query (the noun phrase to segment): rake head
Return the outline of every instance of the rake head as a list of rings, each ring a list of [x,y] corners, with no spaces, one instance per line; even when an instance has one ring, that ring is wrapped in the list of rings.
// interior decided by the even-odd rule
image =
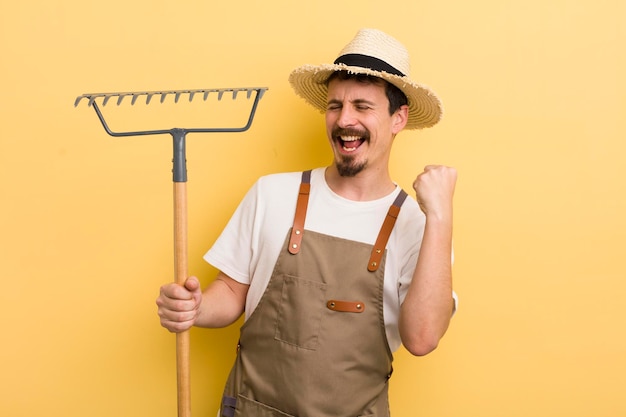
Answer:
[[[147,91],[84,94],[77,97],[74,103],[75,108],[85,99],[89,107],[93,107],[107,133],[112,136],[127,136],[148,135],[168,133],[172,133],[172,129],[146,130],[138,131],[116,132],[110,129],[98,105],[101,101],[102,106],[106,106],[112,98],[115,101],[117,106],[121,105],[127,97],[130,101],[130,105],[134,105],[140,98],[145,98],[145,105],[150,104],[154,97],[157,96],[160,103],[164,103],[169,95],[172,97],[174,103],[178,103],[182,95],[186,96],[189,102],[193,101],[195,97],[201,96],[205,102],[210,95],[216,95],[219,102],[226,95],[230,95],[234,101],[240,93],[244,94],[248,100],[254,95],[254,101],[251,107],[247,124],[241,127],[200,128],[178,129],[187,132],[242,132],[246,130],[250,127],[259,101],[262,97],[267,89],[264,87],[255,87],[253,88],[223,88],[209,89],[175,90]]]
[[[145,103],[149,104],[154,96],[160,96],[160,103],[164,102],[167,96],[173,96],[176,104],[182,95],[188,95],[188,99],[191,103],[196,95],[202,95],[205,102],[211,93],[217,94],[218,100],[221,100],[224,94],[228,93],[232,94],[232,98],[236,100],[238,93],[245,92],[248,99],[256,92],[259,100],[268,88],[233,88],[211,89],[177,90],[150,91],[128,92],[106,93],[100,93],[84,94],[76,98],[74,105],[76,107],[84,99],[88,99],[88,106],[92,106],[96,99],[102,98],[102,105],[105,107],[111,98],[116,98],[116,104],[121,105],[125,97],[129,97],[133,106],[139,97],[146,97]]]

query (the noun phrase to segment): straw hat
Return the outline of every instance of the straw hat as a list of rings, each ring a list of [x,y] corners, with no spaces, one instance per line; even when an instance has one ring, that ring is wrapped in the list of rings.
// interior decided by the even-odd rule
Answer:
[[[397,87],[407,96],[409,108],[409,115],[406,129],[419,129],[433,126],[442,118],[442,105],[440,100],[433,91],[424,85],[414,82],[410,77],[410,67],[408,51],[400,42],[383,32],[375,29],[360,29],[350,43],[344,47],[333,64],[311,65],[305,65],[296,69],[290,74],[289,81],[297,94],[323,113],[326,109],[327,103],[327,88],[326,81],[333,72],[345,70],[351,73],[370,75],[384,79]]]

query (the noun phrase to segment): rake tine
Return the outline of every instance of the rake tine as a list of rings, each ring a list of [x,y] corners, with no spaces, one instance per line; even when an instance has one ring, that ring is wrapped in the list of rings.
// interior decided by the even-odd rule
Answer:
[[[208,97],[209,93],[209,91],[207,90],[205,91],[204,92],[203,100],[206,101]]]
[[[152,98],[155,93],[148,93],[147,96],[146,100],[146,104],[149,104]]]
[[[92,106],[95,101],[95,98],[96,100],[97,96],[91,96],[89,100],[88,106]]]
[[[182,92],[176,92],[175,97],[175,103],[178,103],[181,93]]]
[[[132,97],[131,101],[131,105],[134,105],[136,101],[139,96],[138,94],[133,94]]]
[[[193,99],[195,94],[195,91],[190,91],[189,96],[189,102],[192,102]]]
[[[218,95],[218,101],[221,101],[223,95],[225,90],[219,90]]]

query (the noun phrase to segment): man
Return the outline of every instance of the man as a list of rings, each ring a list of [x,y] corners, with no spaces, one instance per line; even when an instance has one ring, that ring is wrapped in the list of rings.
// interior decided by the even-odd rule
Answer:
[[[445,332],[455,308],[451,276],[452,240],[452,202],[457,172],[451,167],[428,165],[413,183],[417,201],[412,199],[392,181],[388,168],[393,139],[401,130],[431,127],[441,119],[441,102],[431,90],[410,80],[408,52],[399,42],[381,31],[363,28],[343,50],[333,64],[298,68],[289,76],[296,93],[325,113],[327,133],[334,156],[330,166],[300,173],[273,174],[259,179],[246,196],[205,259],[220,270],[217,279],[202,292],[197,278],[191,276],[184,285],[164,284],[157,302],[161,325],[175,333],[194,327],[222,327],[233,323],[245,312],[236,361],[225,387],[221,416],[283,416],[320,417],[388,416],[388,381],[392,371],[392,354],[402,343],[413,355],[424,355],[435,349]]]

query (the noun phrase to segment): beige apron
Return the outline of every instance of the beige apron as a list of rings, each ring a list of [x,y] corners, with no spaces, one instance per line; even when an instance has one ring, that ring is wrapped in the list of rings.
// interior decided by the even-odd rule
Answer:
[[[383,317],[383,280],[386,244],[406,194],[403,190],[390,208],[375,246],[312,232],[303,228],[310,184],[310,170],[303,175],[293,228],[287,237],[267,287],[257,307],[242,327],[237,358],[226,385],[221,410],[221,417],[275,417],[280,416],[317,417],[389,416],[387,380],[392,374],[392,355],[387,343]]]

